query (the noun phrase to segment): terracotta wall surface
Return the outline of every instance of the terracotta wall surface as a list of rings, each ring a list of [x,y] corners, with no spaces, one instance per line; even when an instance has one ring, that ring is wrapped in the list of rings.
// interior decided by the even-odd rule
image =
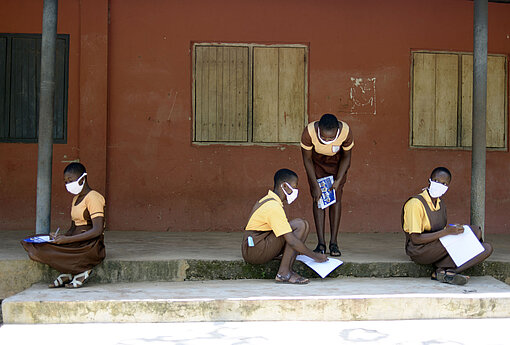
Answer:
[[[70,205],[72,197],[65,189],[63,182],[63,170],[70,161],[80,160],[86,164],[93,186],[100,192],[105,193],[106,173],[107,80],[108,0],[67,0],[59,2],[57,33],[70,34],[69,54],[68,121],[67,144],[54,144],[53,161],[52,206],[52,227],[67,228],[70,224]],[[35,214],[37,163],[37,144],[0,143],[0,229],[35,229]],[[34,0],[7,0],[0,4],[0,33],[42,33],[42,1]]]
[[[409,147],[410,63],[411,50],[472,51],[473,2],[465,0],[441,0],[247,1],[214,1],[198,0],[186,1],[98,0],[90,6],[88,1],[60,1],[58,32],[71,34],[70,61],[68,144],[55,146],[54,161],[53,225],[68,223],[70,197],[61,185],[61,172],[67,160],[79,159],[90,169],[90,184],[107,195],[107,228],[114,230],[200,231],[236,231],[242,229],[253,203],[271,187],[274,172],[283,166],[295,170],[300,176],[300,197],[288,210],[288,217],[302,216],[312,221],[311,202],[299,145],[249,146],[192,144],[191,71],[191,42],[292,43],[309,43],[309,120],[315,120],[330,111],[349,124],[356,136],[352,164],[345,187],[341,232],[399,232],[401,206],[408,196],[415,194],[425,187],[432,167],[445,165],[454,173],[450,189],[445,198],[450,222],[469,222],[471,153],[463,150],[415,149]],[[0,229],[32,228],[35,223],[35,186],[37,148],[35,144],[0,144]],[[508,151],[490,151],[487,155],[487,191],[486,232],[505,233],[510,231],[508,177],[510,158]],[[3,1],[0,13],[0,32],[40,32],[42,11],[39,1]],[[510,54],[510,5],[489,3],[489,53]],[[376,78],[376,115],[351,114],[349,95],[352,78]]]

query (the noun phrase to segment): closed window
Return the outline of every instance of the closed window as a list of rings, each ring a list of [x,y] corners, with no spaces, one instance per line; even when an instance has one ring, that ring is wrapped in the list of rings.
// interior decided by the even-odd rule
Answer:
[[[472,135],[473,55],[468,53],[414,52],[412,56],[411,124],[411,146],[422,147],[471,148]],[[495,149],[505,149],[507,145],[507,65],[506,56],[496,55],[489,55],[487,73],[487,125],[486,129],[487,147]]]
[[[307,46],[265,46],[252,44],[221,45],[195,44],[194,49],[193,108],[194,114],[194,142],[242,143],[298,143],[307,118]]]
[[[29,34],[0,34],[0,142],[37,142],[39,102],[41,45],[41,35]],[[67,107],[68,61],[69,35],[58,35],[56,45],[55,85],[54,138],[55,143],[66,143]]]

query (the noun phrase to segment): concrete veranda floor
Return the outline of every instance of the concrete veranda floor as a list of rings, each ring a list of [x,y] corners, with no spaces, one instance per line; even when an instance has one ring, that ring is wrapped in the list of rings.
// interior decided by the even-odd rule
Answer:
[[[106,260],[150,261],[169,260],[218,260],[223,261],[242,260],[240,245],[242,236],[242,232],[160,232],[138,231],[106,231],[105,236],[107,255]],[[404,251],[404,233],[341,233],[339,237],[339,246],[342,253],[341,259],[345,262],[367,263],[376,262],[410,262]],[[25,231],[2,231],[2,241],[0,241],[0,261],[7,260],[19,260],[28,259],[26,253],[18,241],[32,233]],[[506,262],[510,264],[510,235],[501,235],[487,234],[486,241],[492,243],[495,251],[488,261]],[[314,249],[317,243],[315,234],[311,233],[307,241],[307,247]]]

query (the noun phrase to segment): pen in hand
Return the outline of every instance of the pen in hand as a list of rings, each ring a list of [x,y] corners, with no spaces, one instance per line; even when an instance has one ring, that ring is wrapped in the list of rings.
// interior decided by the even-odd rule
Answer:
[[[53,237],[54,240],[57,236],[60,229],[59,227],[58,227]]]

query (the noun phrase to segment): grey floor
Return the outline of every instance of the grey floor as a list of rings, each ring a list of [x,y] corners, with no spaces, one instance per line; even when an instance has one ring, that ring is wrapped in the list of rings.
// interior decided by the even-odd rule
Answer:
[[[242,236],[242,232],[160,232],[138,231],[106,231],[105,238],[107,253],[107,260],[161,260],[184,259],[222,260],[241,260],[240,244]],[[341,233],[339,237],[339,246],[342,253],[342,260],[361,263],[374,262],[405,262],[409,260],[404,251],[404,233]],[[22,260],[28,258],[19,241],[31,233],[25,231],[1,231],[2,237],[0,244],[0,260]],[[510,235],[489,235],[486,240],[492,243],[495,251],[488,261],[510,262]],[[311,233],[306,244],[313,249],[317,243],[315,234]]]

